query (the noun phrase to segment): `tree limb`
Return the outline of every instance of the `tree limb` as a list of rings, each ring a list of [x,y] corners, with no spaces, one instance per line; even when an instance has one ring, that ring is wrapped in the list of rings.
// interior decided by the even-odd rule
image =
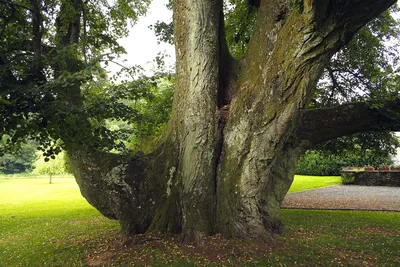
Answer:
[[[28,10],[32,12],[36,12],[34,10],[27,6],[20,4],[9,1],[4,0],[0,0],[0,4],[6,4],[12,6],[14,9],[14,7],[18,7]]]
[[[400,99],[393,101],[388,101],[384,106],[374,106],[373,104],[365,102],[346,104],[334,107],[328,108],[309,110],[305,111],[295,134],[298,140],[305,141],[304,143],[315,145],[322,142],[339,137],[367,131],[400,131]]]

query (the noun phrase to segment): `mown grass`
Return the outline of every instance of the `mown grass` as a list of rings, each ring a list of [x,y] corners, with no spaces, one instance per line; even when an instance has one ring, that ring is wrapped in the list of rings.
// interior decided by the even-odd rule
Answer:
[[[289,190],[289,193],[312,189],[317,188],[335,185],[340,185],[341,183],[341,177],[339,176],[310,176],[296,175],[294,180]]]
[[[0,174],[0,180],[4,180],[21,179],[49,179],[49,175],[45,174],[24,173],[23,173],[19,174]],[[71,174],[65,173],[67,174],[60,174],[52,175],[52,178],[56,179],[61,178],[73,178],[73,175]]]
[[[91,241],[118,231],[118,224],[114,221],[108,220],[101,215],[82,198],[77,185],[74,179],[55,179],[51,185],[47,179],[0,180],[0,266],[81,266],[83,258],[90,248]]]
[[[55,179],[53,184],[48,184],[48,179],[25,179],[23,180],[0,180],[0,266],[83,266],[101,264],[117,266],[167,266],[195,266],[199,263],[210,266],[337,266],[400,266],[400,213],[339,211],[282,210],[282,219],[288,231],[277,237],[277,246],[269,247],[238,241],[221,241],[219,237],[209,239],[204,249],[192,247],[182,247],[179,242],[173,239],[143,242],[138,245],[126,245],[124,240],[118,233],[119,226],[117,222],[104,218],[81,197],[74,179]],[[293,191],[304,190],[305,183],[313,184],[312,188],[318,187],[320,178],[304,177],[295,180]],[[207,246],[211,246],[213,250],[207,250]]]

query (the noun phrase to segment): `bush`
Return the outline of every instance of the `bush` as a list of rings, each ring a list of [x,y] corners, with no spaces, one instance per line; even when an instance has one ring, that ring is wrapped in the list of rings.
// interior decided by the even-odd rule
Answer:
[[[356,167],[370,166],[374,167],[387,166],[393,165],[389,155],[380,155],[371,150],[360,151],[335,154],[314,150],[309,150],[303,155],[298,164],[296,170],[296,174],[303,175],[326,176],[340,176],[342,168],[351,166]]]
[[[355,173],[353,172],[342,172],[341,175],[342,184],[350,184],[354,182],[355,178]]]

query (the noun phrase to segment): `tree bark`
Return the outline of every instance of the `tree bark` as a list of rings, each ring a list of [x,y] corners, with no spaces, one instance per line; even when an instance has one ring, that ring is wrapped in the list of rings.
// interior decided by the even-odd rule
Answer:
[[[131,159],[109,154],[89,151],[73,144],[69,146],[72,168],[82,192],[88,201],[105,215],[120,221],[123,232],[133,234],[149,231],[165,233],[182,233],[184,241],[200,242],[203,236],[221,232],[228,237],[272,241],[274,233],[283,231],[279,216],[280,205],[292,182],[297,161],[305,149],[318,142],[359,131],[378,130],[382,125],[378,125],[380,113],[361,104],[317,111],[304,111],[313,95],[318,79],[334,53],[350,40],[357,30],[393,4],[394,0],[335,1],[303,0],[301,9],[293,8],[292,1],[261,1],[256,29],[247,53],[241,60],[234,60],[229,54],[226,44],[223,27],[222,0],[174,0],[174,20],[177,80],[172,115],[166,131],[157,149],[149,155],[137,155]],[[374,127],[369,127],[358,114],[369,114],[374,120]],[[316,119],[329,115],[336,120],[318,120],[324,127],[315,123]],[[387,118],[386,123],[392,125],[398,123]],[[349,113],[354,114],[350,121],[347,117]],[[397,104],[391,108],[397,110]]]

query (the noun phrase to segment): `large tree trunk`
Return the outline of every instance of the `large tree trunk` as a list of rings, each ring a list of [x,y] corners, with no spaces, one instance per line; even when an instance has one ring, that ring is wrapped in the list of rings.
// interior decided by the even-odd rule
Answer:
[[[157,149],[149,155],[138,155],[131,160],[118,156],[87,151],[72,145],[69,149],[73,170],[84,196],[107,217],[119,219],[124,233],[131,234],[153,231],[164,233],[182,233],[185,241],[200,241],[202,236],[220,232],[231,238],[260,239],[266,241],[272,240],[272,234],[283,230],[279,215],[280,205],[292,182],[297,161],[303,152],[311,145],[324,140],[315,137],[322,133],[323,123],[332,128],[336,126],[332,120],[321,120],[321,127],[313,127],[311,119],[318,118],[318,112],[309,115],[305,110],[312,96],[321,73],[333,54],[346,44],[358,29],[393,4],[395,0],[341,1],[304,0],[300,9],[292,9],[292,1],[261,1],[256,29],[245,57],[239,61],[232,59],[226,46],[223,25],[222,0],[174,0],[174,20],[177,63],[177,80],[172,117],[167,130]],[[363,125],[350,131],[331,131],[330,138],[359,131],[370,130],[372,126]],[[383,115],[365,106],[363,112],[377,118]],[[349,110],[337,110],[334,114],[337,118],[348,116]]]

